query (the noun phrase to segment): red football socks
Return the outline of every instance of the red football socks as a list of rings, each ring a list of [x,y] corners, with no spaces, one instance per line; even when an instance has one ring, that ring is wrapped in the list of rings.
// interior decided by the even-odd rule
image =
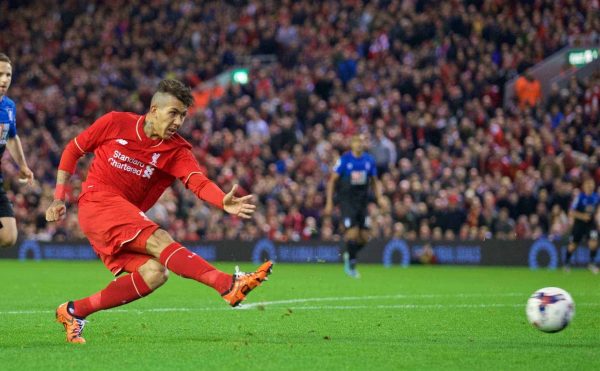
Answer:
[[[139,272],[135,271],[131,274],[119,277],[114,280],[104,289],[86,298],[74,301],[70,308],[71,314],[80,318],[84,318],[93,313],[98,311],[115,307],[134,301],[151,293],[152,291],[145,282]],[[202,258],[178,243],[174,242],[165,248],[161,254],[159,260],[165,267],[181,276],[195,280],[211,287],[221,294],[225,293],[231,288],[233,277],[218,270]]]
[[[93,313],[98,311],[115,307],[134,301],[151,293],[152,291],[145,282],[139,272],[136,271],[130,274],[116,278],[104,289],[99,292],[81,300],[74,301],[71,314],[80,318],[84,318]]]
[[[160,255],[159,259],[162,264],[168,269],[183,277],[193,279],[211,287],[221,294],[227,292],[231,287],[233,279],[232,275],[227,274],[218,270],[202,258],[175,241],[165,248]]]

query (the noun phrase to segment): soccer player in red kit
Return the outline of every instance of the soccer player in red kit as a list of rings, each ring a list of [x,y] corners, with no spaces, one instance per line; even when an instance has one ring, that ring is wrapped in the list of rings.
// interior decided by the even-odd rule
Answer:
[[[254,273],[236,272],[233,276],[220,271],[179,243],[144,214],[177,178],[201,199],[238,217],[248,219],[256,209],[251,196],[235,197],[236,184],[227,195],[204,175],[200,166],[190,150],[191,145],[177,134],[193,101],[190,88],[176,80],[162,80],[152,99],[150,109],[145,116],[121,112],[111,112],[101,117],[92,125],[69,142],[62,155],[57,176],[57,183],[53,202],[46,211],[47,221],[56,221],[65,215],[65,185],[74,170],[78,159],[86,153],[94,153],[95,157],[91,164],[78,201],[80,226],[88,238],[94,250],[109,270],[116,276],[123,272],[130,273],[118,277],[102,290],[88,297],[62,304],[56,309],[56,320],[65,326],[67,342],[85,343],[82,333],[86,317],[95,312],[119,306],[146,296],[166,282],[168,270],[212,287],[232,306],[237,306],[251,290],[260,285],[271,272],[272,262],[263,263]]]

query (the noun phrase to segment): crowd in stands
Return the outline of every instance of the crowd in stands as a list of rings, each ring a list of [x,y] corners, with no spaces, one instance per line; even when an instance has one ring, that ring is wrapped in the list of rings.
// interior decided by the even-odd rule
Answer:
[[[504,84],[566,45],[600,43],[599,1],[510,1],[506,0],[432,1],[419,0],[269,1],[58,0],[27,2],[8,0],[0,3],[0,50],[12,57],[14,78],[8,95],[17,102],[17,126],[29,164],[37,179],[35,186],[18,185],[15,165],[6,156],[2,162],[7,192],[14,204],[21,237],[48,240],[83,238],[77,222],[76,197],[91,157],[81,160],[69,190],[69,212],[64,222],[47,224],[43,215],[52,198],[56,169],[65,144],[102,114],[114,110],[144,113],[157,83],[164,77],[180,78],[194,88],[250,56],[274,54],[278,62],[269,64],[251,63],[249,84],[230,84],[220,98],[190,113],[181,132],[211,177],[226,191],[239,182],[243,193],[255,194],[259,208],[253,221],[242,221],[204,204],[180,184],[167,191],[148,215],[180,240],[255,239],[265,237],[280,241],[342,238],[339,210],[330,218],[322,217],[325,184],[337,157],[348,149],[351,134],[365,133],[368,149],[375,157],[387,204],[382,209],[371,203],[369,211],[374,237],[434,240],[563,237],[569,232],[568,207],[583,177],[592,175],[600,185],[600,73],[584,81],[573,79],[566,89],[554,88],[547,96],[535,97],[523,103],[502,105]]]

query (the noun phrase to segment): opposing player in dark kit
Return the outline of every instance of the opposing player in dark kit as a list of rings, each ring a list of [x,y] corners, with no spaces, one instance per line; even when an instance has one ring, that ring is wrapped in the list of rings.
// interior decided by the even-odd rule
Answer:
[[[12,79],[12,63],[7,55],[0,53],[0,129],[2,130],[0,136],[0,159],[6,148],[19,166],[19,183],[33,183],[34,175],[27,165],[20,139],[16,130],[16,107],[14,102],[6,95]],[[4,190],[2,173],[0,169],[0,247],[11,247],[16,243],[18,234],[15,216],[12,206]]]
[[[586,240],[589,248],[590,259],[588,267],[592,273],[598,274],[599,269],[595,262],[598,245],[598,207],[600,204],[600,197],[595,190],[595,183],[592,178],[588,178],[583,183],[582,190],[572,202],[570,213],[573,219],[573,224],[565,261],[565,270],[570,271],[571,259],[573,253],[581,242]]]
[[[327,196],[324,214],[331,215],[333,207],[333,200],[335,188],[338,184],[337,196],[341,210],[342,218],[345,230],[345,238],[346,250],[343,255],[345,273],[352,277],[359,279],[360,275],[356,268],[358,253],[368,241],[370,236],[369,226],[370,222],[367,211],[370,187],[372,186],[378,205],[382,206],[382,198],[381,187],[377,177],[377,172],[375,161],[372,156],[364,151],[365,139],[363,135],[354,135],[351,140],[351,150],[343,154],[337,162],[327,184]]]

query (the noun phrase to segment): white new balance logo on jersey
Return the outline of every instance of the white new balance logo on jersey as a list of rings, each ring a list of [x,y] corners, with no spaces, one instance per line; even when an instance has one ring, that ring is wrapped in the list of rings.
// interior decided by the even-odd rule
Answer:
[[[123,139],[117,139],[116,142],[124,146],[128,144],[128,141]]]

